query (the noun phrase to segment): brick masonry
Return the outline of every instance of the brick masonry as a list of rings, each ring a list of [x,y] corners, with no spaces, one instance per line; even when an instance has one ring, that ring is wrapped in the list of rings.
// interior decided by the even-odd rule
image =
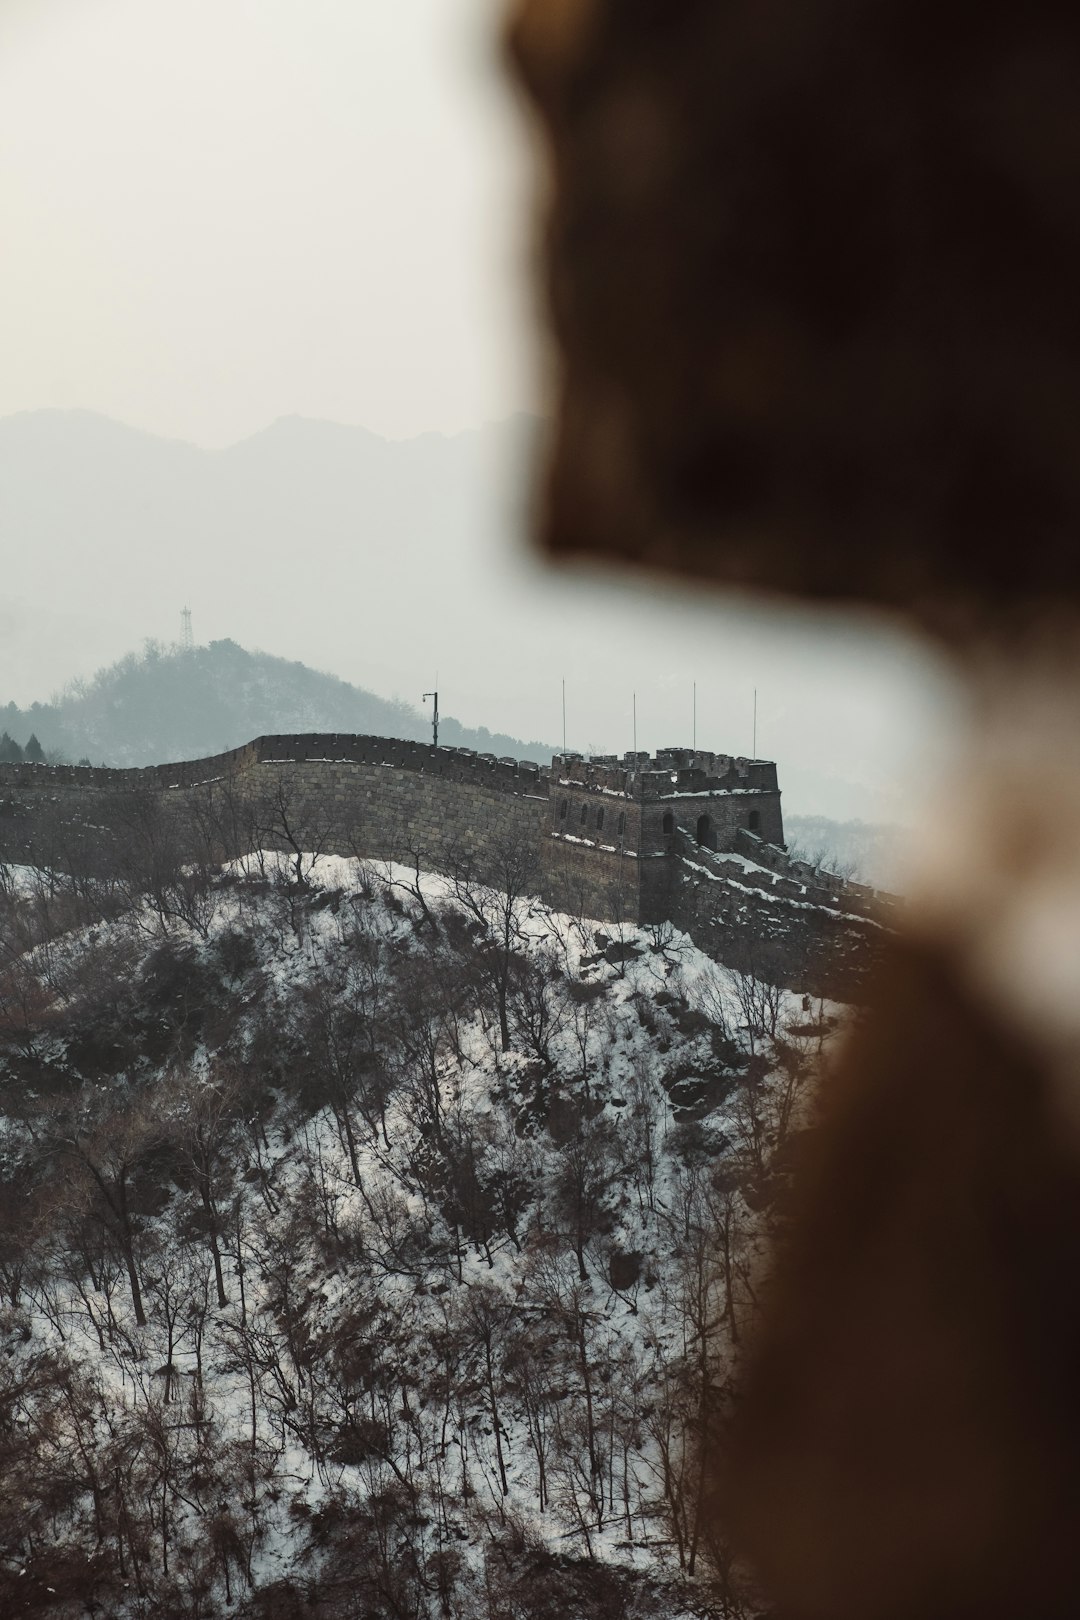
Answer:
[[[331,853],[414,861],[437,871],[467,859],[486,880],[496,882],[509,854],[527,862],[541,898],[558,909],[612,923],[675,924],[720,960],[742,964],[755,954],[795,987],[851,996],[876,954],[889,913],[886,898],[791,860],[784,849],[781,801],[775,764],[683,750],[603,760],[558,755],[550,767],[392,739],[331,734],[265,737],[213,758],[131,770],[21,764],[0,766],[0,858],[63,865],[75,839],[86,849],[118,836],[136,811],[212,823],[227,854],[257,842],[281,843],[284,819],[301,840]]]

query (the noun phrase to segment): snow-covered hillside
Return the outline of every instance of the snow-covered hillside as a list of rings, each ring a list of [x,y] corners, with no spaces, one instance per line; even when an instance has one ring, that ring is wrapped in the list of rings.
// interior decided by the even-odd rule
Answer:
[[[773,1190],[840,1011],[716,967],[673,931],[592,926],[477,886],[353,861],[264,855],[225,870],[180,923],[149,906],[124,911],[50,873],[0,868],[0,1075],[2,1079],[0,1612],[6,1615],[389,1617],[667,1616],[746,1613],[701,1493],[703,1441],[722,1429],[739,1341],[752,1319]]]

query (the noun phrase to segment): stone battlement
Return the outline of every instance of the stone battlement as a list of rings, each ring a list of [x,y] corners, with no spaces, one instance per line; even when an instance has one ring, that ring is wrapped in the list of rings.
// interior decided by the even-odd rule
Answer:
[[[676,924],[722,960],[736,958],[747,938],[760,937],[775,944],[797,986],[841,988],[862,961],[878,898],[827,874],[798,870],[786,855],[776,766],[770,762],[682,749],[613,757],[556,756],[550,767],[411,741],[362,735],[317,733],[266,736],[209,758],[131,769],[26,764],[0,765],[0,859],[74,871],[71,861],[90,862],[164,812],[179,827],[198,824],[224,860],[273,839],[282,816],[287,814],[291,837],[311,838],[318,849],[452,870],[464,859],[496,884],[508,849],[534,862],[539,895],[556,909],[608,921]]]
[[[236,775],[260,764],[353,763],[416,771],[459,782],[474,782],[496,790],[547,797],[547,770],[534,762],[510,760],[469,750],[366,735],[318,733],[263,736],[228,752],[196,760],[143,767],[123,768],[19,763],[0,765],[0,789],[52,786],[112,790],[190,787]]]
[[[614,756],[593,756],[586,760],[577,754],[556,755],[551,766],[551,776],[558,785],[579,786],[592,792],[609,793],[639,801],[668,799],[688,795],[779,791],[775,763],[685,749],[667,748],[654,755],[627,753],[621,760]]]
[[[200,759],[143,767],[104,767],[23,763],[0,765],[0,788],[70,787],[114,790],[188,787],[231,776],[260,764],[333,762],[383,766],[432,774],[450,781],[469,782],[512,793],[548,797],[554,785],[568,784],[644,802],[701,794],[778,792],[776,764],[690,750],[664,749],[656,755],[596,756],[587,761],[576,755],[556,755],[550,767],[458,748],[366,735],[317,733],[265,735],[233,750]]]

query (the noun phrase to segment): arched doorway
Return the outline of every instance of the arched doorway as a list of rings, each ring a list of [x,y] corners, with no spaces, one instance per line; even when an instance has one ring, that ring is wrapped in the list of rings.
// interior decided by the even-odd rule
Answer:
[[[696,837],[698,845],[711,849],[715,849],[715,833],[711,817],[707,813],[698,817]]]
[[[666,811],[662,820],[662,831],[665,836],[673,836],[675,829],[675,819],[672,811]]]
[[[751,832],[760,833],[760,813],[756,810],[749,812],[748,823],[748,828]]]

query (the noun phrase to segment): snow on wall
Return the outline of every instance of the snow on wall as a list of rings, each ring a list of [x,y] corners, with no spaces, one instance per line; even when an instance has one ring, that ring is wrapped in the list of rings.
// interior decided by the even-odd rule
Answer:
[[[328,853],[415,861],[437,870],[465,857],[493,882],[509,852],[536,855],[532,880],[544,901],[570,913],[633,923],[673,922],[720,959],[729,961],[745,950],[748,931],[763,934],[778,957],[776,969],[792,986],[851,994],[873,954],[873,923],[876,898],[820,877],[812,900],[790,863],[774,875],[784,834],[775,764],[670,749],[654,760],[584,762],[559,756],[551,768],[405,741],[334,733],[264,737],[215,758],[132,770],[34,765],[0,766],[0,860],[64,864],[65,829],[78,822],[90,844],[107,827],[129,820],[139,796],[206,806],[230,824],[222,854],[236,855],[270,830],[283,838],[282,815]],[[704,876],[678,859],[685,840],[695,840],[703,817],[714,863]],[[755,863],[758,875],[748,884],[737,852]]]

